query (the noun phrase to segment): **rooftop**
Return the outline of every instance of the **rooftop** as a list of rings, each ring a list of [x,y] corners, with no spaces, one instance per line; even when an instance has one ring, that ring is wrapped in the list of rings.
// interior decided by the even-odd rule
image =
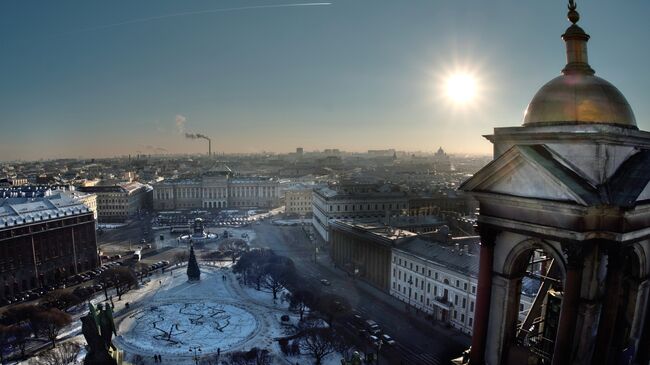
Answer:
[[[51,220],[62,217],[90,213],[90,209],[80,202],[65,194],[57,193],[46,197],[26,198],[27,197],[4,198],[0,200],[0,228],[13,227],[34,222]]]

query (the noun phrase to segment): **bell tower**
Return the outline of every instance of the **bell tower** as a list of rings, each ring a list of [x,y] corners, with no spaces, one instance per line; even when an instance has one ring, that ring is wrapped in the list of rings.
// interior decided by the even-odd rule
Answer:
[[[632,109],[620,91],[608,81],[596,76],[587,58],[588,34],[577,24],[580,18],[575,2],[570,0],[568,17],[571,24],[562,36],[566,46],[567,63],[561,74],[540,88],[528,106],[522,127],[495,128],[493,134],[485,137],[494,144],[494,160],[463,183],[460,189],[471,194],[480,202],[480,213],[477,228],[481,237],[479,279],[470,364],[607,364],[630,363],[647,364],[650,359],[650,315],[649,311],[650,267],[650,133],[638,129]],[[522,295],[533,296],[532,305],[523,305]]]

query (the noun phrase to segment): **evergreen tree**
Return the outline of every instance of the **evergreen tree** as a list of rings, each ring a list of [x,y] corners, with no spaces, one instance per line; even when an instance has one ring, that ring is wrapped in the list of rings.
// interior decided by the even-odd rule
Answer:
[[[193,246],[191,246],[190,251],[187,270],[188,280],[191,281],[196,281],[200,280],[200,271],[195,255],[194,251]]]

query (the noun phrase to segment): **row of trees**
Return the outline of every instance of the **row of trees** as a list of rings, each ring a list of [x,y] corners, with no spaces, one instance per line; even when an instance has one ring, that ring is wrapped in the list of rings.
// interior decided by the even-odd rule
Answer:
[[[3,362],[3,349],[12,346],[20,351],[21,357],[24,357],[27,344],[32,337],[45,338],[51,342],[53,349],[56,345],[56,340],[61,330],[70,324],[73,318],[63,310],[82,303],[93,295],[95,291],[91,286],[85,287],[79,286],[73,290],[61,289],[50,292],[41,298],[39,304],[22,304],[10,307],[5,311],[0,320],[0,362]],[[106,299],[108,299],[108,288],[114,286],[119,300],[124,293],[138,283],[134,271],[127,267],[118,267],[109,269],[101,273],[94,281],[102,285]],[[70,351],[51,351],[45,355],[56,358],[63,353],[67,353]]]
[[[61,330],[70,324],[72,320],[71,316],[65,312],[57,308],[53,307],[49,308],[41,305],[22,304],[10,308],[4,313],[0,327],[0,342],[4,349],[11,345],[19,349],[22,357],[24,357],[27,343],[32,336],[45,338],[49,340],[54,348],[56,344],[56,340]]]
[[[243,254],[233,268],[234,272],[240,274],[245,284],[253,286],[258,290],[268,291],[272,293],[275,300],[283,288],[288,289],[289,308],[299,314],[301,325],[293,336],[280,340],[280,346],[285,354],[294,353],[301,351],[310,354],[317,364],[321,364],[324,357],[336,351],[345,352],[349,350],[347,344],[331,329],[335,321],[340,318],[349,315],[352,309],[348,301],[342,296],[321,292],[319,287],[311,287],[307,281],[299,276],[291,259],[275,254],[272,250],[264,249],[260,249],[247,252]],[[309,319],[305,318],[308,312],[311,318],[316,312],[327,322],[328,327],[318,326],[318,321],[313,318]],[[293,341],[290,346],[289,340]]]
[[[245,284],[255,286],[257,290],[261,290],[271,292],[275,301],[279,292],[284,288],[289,288],[294,285],[297,278],[295,266],[292,260],[286,257],[277,255],[271,250],[265,249],[247,251],[242,255],[234,266],[233,271],[241,275]]]

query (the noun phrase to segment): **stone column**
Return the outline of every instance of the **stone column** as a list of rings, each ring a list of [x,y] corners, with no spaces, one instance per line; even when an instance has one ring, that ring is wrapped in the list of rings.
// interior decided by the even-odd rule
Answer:
[[[555,365],[568,364],[571,362],[571,358],[578,313],[578,308],[580,297],[581,284],[583,264],[584,264],[583,247],[584,243],[571,243],[564,244],[562,248],[567,256],[566,274],[560,315],[556,337],[552,363]]]
[[[485,363],[485,354],[490,308],[492,285],[493,262],[495,241],[498,232],[491,228],[479,226],[479,231],[481,238],[480,250],[479,271],[477,290],[477,296],[474,317],[474,321],[470,359],[470,364],[475,365],[480,365]]]
[[[594,364],[608,364],[609,358],[615,355],[610,353],[610,349],[616,323],[620,293],[623,276],[623,268],[625,264],[623,249],[620,247],[610,247],[607,251],[608,262],[607,265],[606,290],[602,306],[594,354],[592,360]]]

